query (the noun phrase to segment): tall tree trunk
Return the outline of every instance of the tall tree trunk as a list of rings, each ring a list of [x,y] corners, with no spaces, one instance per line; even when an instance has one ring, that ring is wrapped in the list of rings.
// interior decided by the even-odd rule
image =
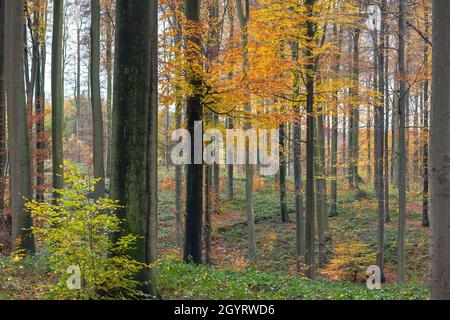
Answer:
[[[306,155],[306,201],[305,242],[305,258],[306,276],[313,280],[315,273],[314,235],[314,148],[314,128],[315,124],[314,109],[314,93],[315,89],[314,82],[314,66],[313,47],[316,25],[314,21],[314,10],[315,0],[305,0],[306,10],[306,27],[307,31],[306,50],[306,57],[307,61],[306,68],[306,88],[307,96],[306,100],[307,118],[307,132]]]
[[[349,184],[351,188],[359,189],[359,174],[358,170],[359,152],[359,124],[360,120],[359,111],[359,105],[353,105],[350,114],[350,122],[349,145],[350,160]],[[359,90],[359,51],[360,29],[356,28],[353,35],[354,36],[353,49],[352,77],[353,79],[353,87],[350,94],[354,100],[358,98]]]
[[[183,165],[175,164],[175,215],[176,233],[176,237],[177,245],[181,247],[183,239],[182,230],[182,195],[183,181],[182,177],[183,171]],[[175,114],[175,126],[177,130],[182,128],[182,96],[181,89],[177,85],[174,91],[176,91]],[[181,26],[178,17],[178,7],[175,7],[174,10],[173,25],[177,28],[177,32],[174,37],[174,45],[178,49],[182,42]],[[180,77],[182,76],[179,73],[175,76]],[[177,57],[179,56],[178,50],[176,53]]]
[[[450,173],[448,169],[450,164],[450,136],[447,132],[450,119],[450,92],[447,87],[450,79],[450,2],[445,0],[433,0],[433,15],[432,74],[432,95],[430,149],[430,192],[431,236],[430,259],[430,295],[431,299],[450,300],[450,230],[449,226],[450,216],[450,193]]]
[[[338,215],[337,208],[337,166],[338,132],[338,119],[339,97],[339,92],[337,91],[333,93],[334,106],[335,110],[332,110],[332,115],[331,146],[331,203],[330,216],[334,217]],[[337,43],[338,52],[340,52],[342,48],[342,34],[343,30],[342,26],[338,32],[338,25],[334,24],[333,28],[333,32],[335,39]],[[340,69],[340,55],[341,54],[337,53],[334,58],[334,72],[336,77],[340,76],[339,75]]]
[[[303,260],[305,252],[305,234],[303,210],[302,183],[301,152],[301,117],[302,111],[299,103],[294,103],[295,116],[293,126],[293,151],[294,173],[295,201],[296,240],[296,269],[297,273],[301,273],[302,271]],[[293,96],[293,101],[298,100],[300,88],[300,75],[298,71],[294,71]],[[297,40],[292,43],[292,60],[294,64],[298,64],[299,54],[299,46]]]
[[[196,162],[196,158],[202,158],[203,151],[199,155],[195,155],[195,146],[194,139],[196,128],[196,121],[201,123],[203,116],[203,108],[200,94],[199,94],[202,83],[200,75],[195,73],[195,68],[200,62],[200,52],[195,48],[188,48],[189,55],[188,56],[189,64],[186,72],[190,86],[193,88],[194,94],[187,97],[187,107],[186,111],[187,123],[187,128],[191,137],[191,162],[186,167],[186,207],[185,230],[184,262],[202,263],[202,233],[203,203],[203,194],[202,190],[203,184],[203,168],[202,159]],[[200,0],[185,0],[184,8],[186,17],[190,23],[187,30],[188,38],[188,43],[192,43],[199,48],[201,47],[201,40],[200,36],[195,28],[199,23],[200,19]],[[198,151],[202,150],[201,145]]]
[[[42,41],[40,44],[40,56],[38,70],[38,76],[36,86],[35,112],[36,122],[36,200],[42,202],[44,201],[45,182],[45,163],[47,151],[47,146],[45,132],[45,85],[46,63],[46,42]],[[41,9],[41,14],[43,17],[44,25],[39,36],[40,39],[45,39],[47,24],[47,12],[48,4],[47,0],[43,2]]]
[[[226,165],[227,169],[227,199],[229,200],[233,200],[234,194],[234,168],[233,164],[228,164]],[[227,120],[227,128],[232,130],[234,127],[233,121],[232,117],[228,117]]]
[[[381,278],[384,282],[384,240],[385,234],[384,230],[385,220],[385,194],[384,189],[389,187],[384,185],[384,151],[385,133],[384,120],[385,77],[385,56],[384,52],[385,48],[386,0],[381,0],[381,11],[382,15],[379,42],[379,47],[377,38],[374,39],[374,44],[375,52],[374,59],[377,59],[378,75],[378,90],[380,98],[375,108],[375,180],[378,205],[378,221],[377,244],[377,264],[381,271]],[[377,37],[377,32],[375,32],[375,37]]]
[[[6,184],[6,164],[7,156],[6,133],[6,107],[5,84],[5,21],[6,17],[5,12],[5,0],[0,0],[0,216],[2,216],[4,212],[4,195]]]
[[[150,279],[151,286],[150,291],[154,297],[159,297],[157,286],[157,236],[158,214],[158,91],[158,22],[158,0],[150,0],[150,81],[150,108],[148,122],[148,149],[147,162],[148,194],[148,215],[149,223],[147,224],[148,232],[147,230],[146,246],[148,249],[148,254],[145,261],[155,266],[147,270],[146,279]]]
[[[256,249],[255,223],[254,220],[254,206],[253,185],[255,169],[255,165],[250,163],[250,158],[249,141],[246,141],[246,164],[245,168],[246,174],[246,211],[247,215],[248,237],[249,256],[253,264],[256,263],[257,258]],[[250,16],[250,0],[238,0],[237,5],[241,29],[242,46],[244,51],[243,56],[244,61],[243,63],[244,73],[247,72],[249,66],[248,55],[248,33],[247,26]],[[246,112],[251,113],[252,109],[251,102],[247,102],[244,107]],[[244,129],[249,130],[252,128],[251,123],[247,122],[244,126]]]
[[[384,57],[385,61],[384,66],[384,98],[385,112],[384,143],[384,199],[385,205],[384,209],[385,221],[386,223],[390,222],[389,197],[389,132],[389,71],[389,53],[385,49],[385,53]],[[385,46],[386,48],[389,47],[389,38],[386,31],[387,29],[385,17],[386,13],[382,12],[385,26],[383,27]],[[386,11],[387,3],[383,0],[384,7]],[[384,50],[384,48],[381,49]]]
[[[63,150],[64,105],[63,78],[63,36],[64,14],[64,0],[54,0],[53,9],[53,27],[52,50],[51,90],[52,92],[52,158],[53,180],[53,189],[62,189],[64,185]],[[58,193],[54,192],[53,197],[55,199],[59,197]]]
[[[281,222],[288,222],[289,220],[288,212],[287,207],[287,200],[286,177],[286,152],[288,152],[286,145],[286,125],[283,121],[283,123],[279,125],[280,152],[279,153],[279,176],[280,198],[280,204]]]
[[[428,165],[429,157],[429,90],[429,82],[427,78],[423,83],[423,149],[423,153],[422,155],[423,159],[422,163],[423,167],[423,185],[422,208],[422,227],[429,227],[430,225],[428,212],[429,208],[429,163]],[[428,70],[429,62],[428,63],[429,55],[429,47],[428,43],[424,40],[424,54],[423,58],[424,62],[424,70]],[[426,22],[425,27],[425,35],[429,33],[430,26],[428,22]],[[428,17],[428,12],[427,11],[425,17]]]
[[[90,68],[91,98],[91,102],[93,121],[93,151],[94,177],[97,181],[94,186],[94,198],[97,199],[103,197],[105,192],[105,182],[104,157],[103,153],[104,149],[103,132],[103,121],[101,101],[100,82],[100,8],[100,0],[92,0],[91,3],[91,57]]]
[[[138,237],[135,246],[129,253],[131,257],[140,262],[148,264],[152,262],[152,240],[156,236],[151,232],[155,229],[150,212],[149,203],[155,200],[151,198],[155,190],[149,190],[150,179],[142,178],[147,176],[149,168],[149,136],[154,134],[154,130],[149,123],[149,118],[155,114],[150,109],[151,100],[156,88],[149,88],[152,79],[151,74],[155,72],[151,66],[151,50],[150,39],[152,39],[151,22],[155,17],[150,14],[151,0],[118,0],[116,14],[116,40],[113,115],[113,123],[111,177],[111,198],[118,201],[123,206],[117,213],[123,221],[123,234],[133,234]],[[149,270],[143,270],[137,276],[143,291],[149,293],[153,292],[147,282],[152,281]]]
[[[317,195],[316,200],[317,226],[319,250],[319,263],[322,267],[326,259],[327,243],[329,239],[328,228],[328,214],[326,202],[326,195],[325,162],[325,143],[324,120],[323,110],[322,107],[317,107],[316,125],[315,154],[315,168],[316,194]]]
[[[8,103],[8,127],[10,174],[10,205],[12,212],[12,250],[23,249],[30,253],[35,253],[34,237],[30,229],[32,225],[31,213],[25,210],[25,199],[31,199],[32,193],[31,165],[26,105],[24,79],[24,57],[23,52],[24,42],[23,15],[24,1],[5,1],[6,22],[5,37],[5,59],[6,87]]]
[[[110,175],[111,150],[112,124],[112,100],[113,94],[112,90],[113,72],[113,47],[114,27],[111,21],[108,19],[106,34],[106,62],[107,84],[106,111],[106,170],[105,174],[109,179]],[[112,8],[110,3],[106,9],[109,15],[112,15]]]
[[[81,35],[82,19],[80,15],[77,28],[77,59],[76,57],[77,63],[76,80],[75,101],[76,106],[75,127],[75,156],[74,154],[75,163],[81,163],[80,150],[80,129],[81,107]],[[81,10],[80,8],[77,10]]]
[[[405,18],[406,8],[405,0],[399,0],[399,46],[398,51],[399,73],[400,80],[399,81],[400,90],[399,95],[399,107],[398,111],[399,119],[399,179],[398,183],[399,199],[399,212],[398,225],[397,248],[397,282],[402,285],[405,281],[405,238],[406,216],[406,141],[405,137],[406,131],[406,116],[405,112],[407,95],[405,79],[405,31],[406,27]]]

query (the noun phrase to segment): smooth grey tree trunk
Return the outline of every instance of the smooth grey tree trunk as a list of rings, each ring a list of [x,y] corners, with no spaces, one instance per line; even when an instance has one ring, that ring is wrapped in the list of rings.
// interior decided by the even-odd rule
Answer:
[[[430,298],[436,300],[450,300],[450,173],[449,169],[450,163],[450,136],[448,129],[450,118],[450,91],[448,87],[450,80],[450,2],[446,0],[433,0],[433,15],[432,88],[432,95],[430,145],[430,214],[431,222],[430,271]]]
[[[5,0],[0,0],[0,216],[2,216],[4,212],[4,194],[6,186],[6,165],[7,155],[6,132],[6,111],[5,78],[5,26],[6,28],[5,19]]]
[[[405,76],[406,72],[405,67],[405,31],[406,27],[405,16],[406,5],[405,0],[399,0],[399,46],[398,54],[399,74],[400,78],[399,83],[399,106],[398,110],[399,122],[399,175],[398,180],[399,202],[398,235],[397,233],[397,282],[402,285],[405,281],[405,239],[406,217],[406,124],[406,102],[407,96]]]
[[[350,188],[358,190],[359,188],[359,174],[358,170],[359,154],[359,126],[360,118],[359,105],[352,105],[350,113],[349,146],[348,144],[349,152],[349,184]],[[355,28],[353,35],[353,51],[352,74],[352,78],[354,87],[350,93],[354,98],[358,96],[359,92],[359,55],[360,50],[359,46],[361,30],[359,28]]]
[[[385,27],[386,23],[385,19],[386,5],[386,0],[381,1],[381,11],[382,13],[379,39],[378,43],[378,33],[375,31],[374,40],[374,58],[376,61],[378,80],[377,88],[380,98],[375,107],[375,119],[374,123],[375,131],[375,141],[374,145],[375,149],[375,183],[378,207],[378,219],[377,242],[377,264],[380,268],[382,281],[384,281],[384,240],[385,234],[384,230],[385,220],[385,198],[384,200],[385,193],[384,188],[388,186],[384,186],[384,163],[385,121],[384,117],[385,111],[384,105],[385,91],[385,56],[384,52],[385,42]]]
[[[6,1],[5,6],[6,17],[5,42],[5,61],[6,85],[8,109],[7,111],[8,121],[9,154],[10,170],[10,204],[12,219],[12,250],[23,249],[28,253],[35,253],[35,247],[34,238],[30,229],[32,225],[31,213],[25,210],[25,199],[32,199],[32,189],[31,166],[29,138],[25,92],[24,69],[24,57],[23,52],[24,42],[23,13],[24,5],[24,1]]]
[[[302,111],[299,103],[294,103],[295,118],[293,124],[293,151],[294,173],[295,203],[296,238],[296,270],[299,275],[302,271],[303,261],[305,253],[305,232],[303,210],[302,183],[301,151],[301,119]],[[294,74],[293,87],[293,101],[298,100],[300,89],[300,74],[297,70]],[[291,44],[292,50],[292,60],[294,64],[298,64],[299,52],[298,40],[296,40]]]
[[[93,155],[94,177],[97,181],[94,186],[94,198],[97,199],[103,197],[105,192],[105,180],[104,159],[103,120],[101,100],[100,75],[100,15],[101,11],[100,4],[100,0],[91,0],[91,42],[90,51],[91,49],[90,64],[91,102],[93,121]]]
[[[331,123],[332,127],[331,132],[331,182],[330,200],[331,202],[330,213],[330,217],[334,217],[338,215],[337,206],[337,180],[338,176],[337,167],[338,161],[337,157],[338,145],[338,118],[339,96],[339,92],[335,91],[333,97],[336,110],[332,110]],[[337,42],[338,53],[342,50],[342,34],[343,30],[342,26],[339,30],[337,24],[333,24],[333,32],[335,39]],[[341,55],[337,53],[334,58],[334,68],[335,76],[339,77],[341,59]]]
[[[254,204],[253,185],[255,170],[255,165],[249,163],[249,140],[246,143],[246,163],[245,167],[246,175],[246,210],[247,216],[248,238],[249,258],[254,265],[257,261],[256,244],[254,213]],[[248,22],[250,18],[250,0],[238,0],[237,5],[238,13],[241,29],[242,47],[244,52],[243,55],[244,60],[243,65],[244,73],[247,72],[249,66],[248,55]],[[252,109],[251,102],[247,102],[244,107],[246,112],[251,113]],[[244,129],[248,130],[252,128],[251,123],[247,122],[244,127]]]
[[[158,240],[157,236],[158,214],[158,121],[158,36],[158,0],[151,0],[150,5],[150,98],[150,108],[148,122],[148,149],[147,164],[148,190],[149,194],[148,199],[148,217],[149,221],[146,242],[147,240],[148,254],[145,259],[154,267],[147,270],[146,279],[150,279],[151,286],[150,291],[152,295],[159,298],[159,294],[157,286],[157,250]]]

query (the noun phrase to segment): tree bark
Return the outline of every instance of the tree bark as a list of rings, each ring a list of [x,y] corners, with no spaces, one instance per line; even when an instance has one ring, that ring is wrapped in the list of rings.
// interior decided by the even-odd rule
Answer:
[[[98,180],[94,186],[94,198],[97,199],[103,197],[105,192],[105,181],[104,158],[103,121],[101,101],[100,74],[100,4],[100,0],[91,0],[91,55],[90,68],[91,102],[93,121],[93,153],[94,179]]]
[[[0,0],[0,216],[4,215],[4,194],[6,186],[6,164],[7,156],[6,133],[6,111],[5,78],[5,26],[6,28],[5,19],[6,18],[5,11],[5,0]]]
[[[156,89],[148,87],[152,80],[151,73],[155,72],[151,66],[151,20],[156,18],[151,13],[151,0],[117,0],[116,15],[116,40],[113,113],[112,159],[111,168],[111,198],[118,201],[122,207],[117,214],[123,221],[121,234],[133,234],[138,237],[133,249],[129,253],[131,257],[140,262],[148,264],[152,262],[153,239],[156,235],[152,233],[155,229],[148,202],[154,203],[154,190],[150,190],[151,182],[149,178],[150,157],[149,136],[155,135],[149,120],[155,114],[150,105]],[[148,294],[152,292],[150,271],[146,269],[137,274],[137,279],[141,284],[141,289]]]
[[[384,283],[384,240],[385,234],[384,230],[385,220],[385,190],[383,189],[389,187],[384,185],[384,154],[385,130],[384,123],[385,86],[385,50],[385,45],[386,5],[387,5],[386,0],[381,0],[381,24],[379,42],[379,47],[378,44],[378,39],[375,38],[375,59],[377,59],[378,75],[378,90],[380,98],[375,108],[375,180],[378,205],[378,221],[377,244],[377,264],[381,271],[381,278]]]
[[[286,154],[287,150],[286,145],[286,125],[287,124],[283,123],[279,125],[279,137],[280,141],[279,142],[280,146],[279,159],[279,176],[280,198],[280,207],[281,221],[285,223],[289,221],[287,206],[287,202],[286,175]]]
[[[314,10],[315,0],[305,0],[306,10],[306,15],[307,19],[306,24],[307,33],[306,48],[306,58],[308,63],[306,65],[306,87],[307,97],[306,101],[307,117],[307,132],[306,155],[306,210],[305,233],[305,258],[306,276],[313,280],[315,273],[314,234],[314,152],[314,126],[315,118],[313,114],[314,110],[314,92],[315,88],[314,83],[314,66],[313,47],[316,25],[314,21]]]
[[[6,86],[8,105],[8,127],[10,174],[10,205],[12,212],[12,250],[23,249],[28,253],[35,253],[34,237],[30,229],[32,226],[32,221],[31,214],[25,208],[25,199],[32,199],[31,163],[27,115],[27,108],[25,94],[23,42],[24,36],[23,19],[24,1],[5,1],[6,22],[5,37],[5,60]]]
[[[432,94],[430,148],[430,200],[431,236],[430,259],[430,298],[436,300],[450,300],[450,213],[449,209],[450,203],[450,173],[448,169],[450,164],[450,136],[448,132],[448,127],[450,111],[450,92],[447,87],[450,80],[450,2],[445,0],[433,0],[433,15],[432,74]]]
[[[53,15],[53,27],[52,50],[52,62],[51,79],[52,101],[52,158],[53,180],[53,189],[62,189],[64,185],[63,150],[64,111],[63,72],[63,36],[64,14],[64,0],[54,0]],[[58,192],[54,192],[53,197],[56,200],[59,196]]]
[[[187,97],[187,106],[186,110],[187,124],[187,128],[191,137],[191,163],[186,166],[186,206],[185,229],[185,242],[183,258],[185,262],[191,262],[198,264],[202,264],[202,230],[203,208],[203,164],[199,164],[195,163],[195,150],[194,135],[196,122],[202,122],[203,114],[203,108],[200,93],[202,82],[200,75],[195,72],[195,68],[200,62],[200,52],[194,48],[188,48],[188,66],[187,75],[190,86],[193,88],[193,94]],[[201,46],[201,40],[200,35],[195,28],[198,24],[200,20],[200,0],[185,0],[184,8],[186,17],[191,24],[187,29],[194,28],[187,31],[187,43],[194,43],[199,49]]]
[[[399,74],[400,79],[399,84],[400,89],[399,94],[399,107],[398,111],[399,121],[399,178],[398,184],[399,198],[399,213],[398,224],[397,247],[397,282],[402,285],[405,281],[405,238],[406,216],[406,141],[405,137],[406,133],[406,114],[405,116],[407,95],[405,77],[405,31],[406,27],[405,18],[405,0],[399,0],[399,48],[398,52]]]
[[[256,263],[257,258],[256,249],[255,223],[254,220],[254,206],[253,185],[255,169],[255,164],[250,164],[249,147],[249,141],[246,141],[246,163],[245,167],[246,175],[246,211],[247,215],[248,237],[249,256],[252,263]],[[244,73],[246,73],[249,67],[248,54],[248,32],[247,27],[250,16],[250,0],[238,0],[237,5],[241,29],[241,33],[243,52],[243,65]],[[251,113],[252,109],[251,102],[246,102],[244,108],[246,112]],[[250,122],[246,122],[243,129],[250,130],[252,127]]]
[[[359,105],[351,105],[350,120],[349,147],[350,159],[349,182],[350,188],[358,190],[359,188],[359,174],[358,170],[359,152],[359,124],[360,120],[359,109]],[[354,31],[353,54],[352,72],[353,84],[353,88],[351,91],[351,95],[353,99],[358,99],[359,89],[359,53],[360,29],[356,28]]]
[[[429,82],[427,78],[423,83],[423,149],[423,153],[422,155],[423,159],[422,163],[423,167],[423,185],[422,208],[422,227],[430,227],[429,214],[428,216],[429,205],[429,139]],[[428,43],[424,40],[424,54],[423,58],[424,62],[424,70],[428,70],[429,64],[429,47]],[[430,26],[428,22],[426,22],[425,29],[425,33],[428,34],[429,32]],[[428,17],[429,13],[427,11],[425,17]]]

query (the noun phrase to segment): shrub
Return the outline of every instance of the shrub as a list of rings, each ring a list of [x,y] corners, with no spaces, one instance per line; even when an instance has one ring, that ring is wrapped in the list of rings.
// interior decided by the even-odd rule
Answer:
[[[322,274],[327,274],[331,279],[358,282],[364,282],[366,279],[366,269],[375,262],[375,254],[373,254],[365,243],[356,241],[348,241],[350,242],[338,243],[334,249],[334,256],[329,263],[326,268],[322,270]]]
[[[52,298],[61,299],[99,299],[128,297],[138,295],[137,284],[133,277],[146,266],[132,259],[126,254],[137,238],[132,235],[123,236],[116,241],[112,240],[114,235],[119,231],[120,221],[113,213],[120,207],[117,201],[103,198],[94,201],[90,196],[94,190],[88,178],[82,175],[73,164],[65,163],[65,187],[61,190],[53,190],[58,196],[56,200],[51,203],[32,201],[28,201],[26,207],[32,213],[35,223],[33,231],[37,240],[49,253],[49,262],[51,271],[54,275],[56,280],[48,289]],[[70,282],[75,285],[69,287]]]

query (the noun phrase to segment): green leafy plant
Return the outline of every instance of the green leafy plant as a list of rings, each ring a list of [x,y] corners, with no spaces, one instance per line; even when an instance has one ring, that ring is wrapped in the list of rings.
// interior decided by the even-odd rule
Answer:
[[[93,192],[94,186],[90,183],[88,178],[80,173],[79,169],[69,163],[65,163],[65,187],[61,190],[52,190],[58,197],[52,203],[32,201],[28,201],[26,207],[32,213],[35,223],[33,230],[37,240],[45,247],[49,254],[49,264],[55,279],[54,283],[50,285],[49,291],[51,296],[58,299],[100,299],[128,297],[139,295],[137,288],[138,282],[134,280],[136,274],[147,266],[130,258],[127,253],[136,241],[136,237],[132,235],[124,236],[113,242],[113,236],[120,230],[120,221],[114,213],[120,206],[117,201],[104,198],[93,200],[90,196]],[[93,184],[99,182],[94,179]]]

